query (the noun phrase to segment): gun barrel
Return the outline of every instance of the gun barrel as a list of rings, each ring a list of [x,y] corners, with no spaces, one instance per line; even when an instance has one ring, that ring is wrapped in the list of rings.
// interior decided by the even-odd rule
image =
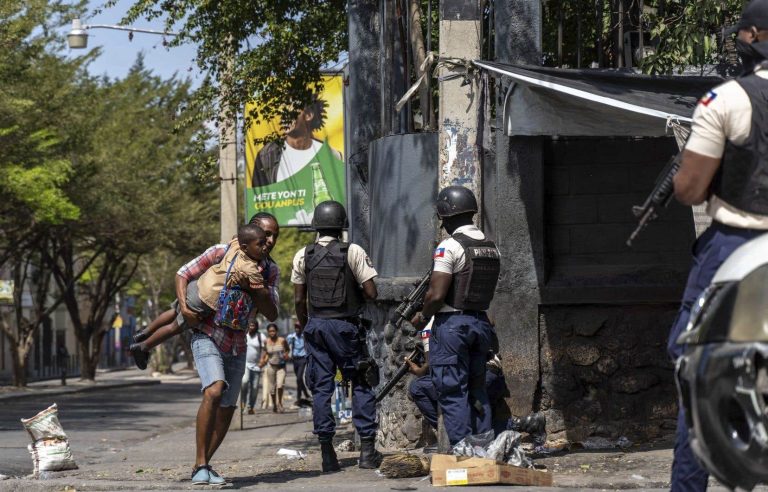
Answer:
[[[397,371],[393,376],[376,396],[375,400],[376,404],[389,394],[394,387],[409,371],[409,365],[407,361],[404,361],[399,367]],[[406,359],[416,362],[422,352],[421,346],[417,346]]]

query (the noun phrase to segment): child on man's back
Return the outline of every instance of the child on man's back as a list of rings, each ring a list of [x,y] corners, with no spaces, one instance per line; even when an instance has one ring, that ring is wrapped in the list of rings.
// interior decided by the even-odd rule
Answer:
[[[197,320],[190,321],[182,315],[182,303],[177,299],[172,306],[178,315],[171,323],[163,325],[158,317],[137,337],[138,341],[129,347],[137,366],[141,369],[146,369],[150,350],[186,329],[194,329],[203,320],[214,315],[218,307],[220,293],[225,287],[230,288],[238,286],[244,291],[249,293],[265,287],[259,264],[265,257],[266,233],[256,224],[247,224],[239,228],[237,238],[232,240],[221,262],[211,267],[198,279],[188,283],[184,306],[195,314]]]

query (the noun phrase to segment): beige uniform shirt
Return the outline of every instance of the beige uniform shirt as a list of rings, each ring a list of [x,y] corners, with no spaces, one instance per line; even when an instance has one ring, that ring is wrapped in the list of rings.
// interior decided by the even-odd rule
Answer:
[[[362,285],[365,282],[377,276],[377,272],[373,267],[371,260],[363,249],[354,243],[350,243],[347,256],[347,262],[358,284]],[[305,267],[305,246],[295,254],[292,265],[291,280],[292,284],[306,284]],[[329,236],[323,236],[318,239],[317,243],[324,246],[337,239]]]
[[[464,249],[460,243],[451,237],[440,242],[433,255],[433,271],[441,272],[451,274],[460,272],[465,267],[465,254]],[[474,225],[468,225],[457,228],[453,234],[461,233],[473,239],[482,240],[486,238],[485,234]],[[441,308],[440,312],[452,312],[457,310],[446,304]]]
[[[750,134],[752,123],[752,111],[751,102],[747,94],[737,81],[732,80],[722,84],[711,91],[701,99],[693,115],[692,130],[691,135],[686,145],[686,149],[702,155],[714,158],[722,158],[727,139],[737,145],[743,144]],[[708,201],[707,212],[714,220],[730,226],[753,229],[768,229],[768,216],[747,213],[729,204],[713,194]],[[768,80],[768,70],[759,70],[757,75]]]

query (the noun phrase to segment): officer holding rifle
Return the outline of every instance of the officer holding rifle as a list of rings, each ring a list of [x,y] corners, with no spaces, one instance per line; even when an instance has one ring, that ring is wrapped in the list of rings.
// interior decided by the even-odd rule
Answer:
[[[736,46],[744,68],[742,75],[717,87],[702,97],[693,116],[692,131],[683,153],[681,167],[674,179],[675,196],[683,205],[695,205],[708,201],[707,212],[713,218],[712,225],[698,238],[693,248],[694,260],[688,279],[678,317],[670,333],[668,350],[673,359],[678,359],[684,348],[675,342],[688,324],[692,307],[699,296],[710,283],[716,271],[736,248],[768,230],[768,102],[768,0],[752,0],[745,9],[737,26],[729,31],[736,34]],[[681,406],[678,421],[672,473],[672,491],[701,491],[707,488],[708,474],[697,462],[689,444],[685,417]]]
[[[452,236],[439,244],[433,256],[433,270],[422,310],[413,317],[411,324],[418,329],[423,329],[431,317],[435,318],[430,341],[430,371],[450,443],[454,445],[467,436],[491,430],[491,410],[485,384],[487,354],[492,345],[493,329],[485,312],[493,298],[500,270],[500,256],[497,247],[473,223],[472,219],[478,210],[476,198],[470,190],[461,186],[449,186],[439,192],[436,206],[438,218],[442,221],[441,226]]]

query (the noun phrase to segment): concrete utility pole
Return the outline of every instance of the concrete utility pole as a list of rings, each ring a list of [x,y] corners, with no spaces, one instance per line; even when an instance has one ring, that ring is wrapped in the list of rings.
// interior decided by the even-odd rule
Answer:
[[[478,120],[480,108],[479,86],[475,79],[462,76],[439,82],[439,150],[438,189],[453,185],[462,185],[472,190],[477,198],[478,204],[482,209],[482,174],[478,138]],[[482,43],[482,13],[479,0],[440,0],[439,57],[471,61],[480,58]],[[444,425],[442,411],[438,417],[438,452],[450,453],[450,446]],[[440,70],[441,79],[453,74],[464,74],[464,66],[450,66]],[[474,216],[477,224],[482,224],[481,213]]]
[[[220,208],[221,243],[228,243],[237,232],[238,223],[237,210],[237,154],[236,123],[232,116],[226,116],[220,127],[219,150],[220,180],[221,203]]]
[[[232,80],[232,60],[235,51],[230,37],[225,47],[225,68],[220,80],[221,86],[220,116],[221,122],[219,140],[220,191],[221,195],[220,204],[220,243],[228,243],[237,232],[238,223],[237,208],[237,117],[236,108],[231,107],[228,102]]]
[[[440,82],[439,125],[439,145],[440,151],[438,184],[440,189],[452,185],[461,185],[473,190],[478,200],[478,204],[482,204],[480,148],[477,141],[478,133],[478,119],[480,108],[479,86],[475,79],[467,79],[470,83],[466,85],[464,76]],[[479,0],[440,0],[440,39],[439,54],[440,58],[458,58],[471,61],[480,58],[482,43],[482,12]],[[440,76],[463,73],[463,67],[447,68],[441,70]],[[478,224],[483,223],[479,213],[475,218]]]

